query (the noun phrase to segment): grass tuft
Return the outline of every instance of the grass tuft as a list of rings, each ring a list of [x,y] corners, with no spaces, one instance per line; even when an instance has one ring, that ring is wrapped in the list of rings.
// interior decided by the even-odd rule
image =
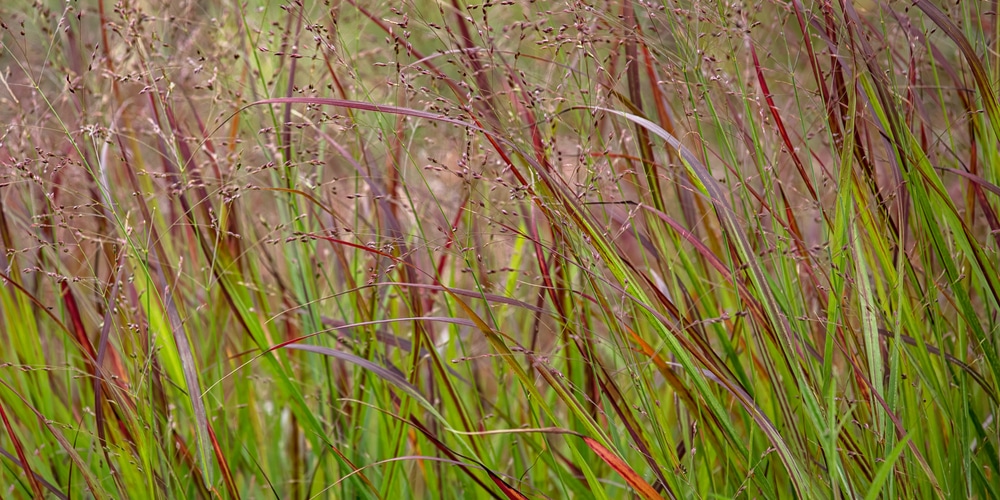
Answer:
[[[11,0],[0,6],[0,418],[0,496],[12,498],[859,498],[1000,498],[999,482],[1000,284],[1000,110],[994,85],[1000,67],[996,2],[884,1],[624,2],[309,2],[265,3],[35,2]]]

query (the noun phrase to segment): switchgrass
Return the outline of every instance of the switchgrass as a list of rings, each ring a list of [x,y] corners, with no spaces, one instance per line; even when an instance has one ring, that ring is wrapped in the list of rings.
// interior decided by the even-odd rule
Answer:
[[[1000,28],[994,2],[866,1],[653,2],[512,1],[490,2],[64,2],[12,0],[0,8],[0,238],[0,418],[0,494],[6,498],[938,498],[998,498],[998,244]]]

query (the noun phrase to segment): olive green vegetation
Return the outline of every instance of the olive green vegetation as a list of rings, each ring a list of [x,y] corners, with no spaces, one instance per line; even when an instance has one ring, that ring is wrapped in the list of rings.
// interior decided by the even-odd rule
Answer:
[[[0,496],[7,498],[596,498],[995,498],[1000,496],[997,413],[1000,209],[1000,104],[1000,33],[995,2],[892,1],[610,2],[507,0],[496,2],[70,2],[14,0],[0,6],[0,227]]]

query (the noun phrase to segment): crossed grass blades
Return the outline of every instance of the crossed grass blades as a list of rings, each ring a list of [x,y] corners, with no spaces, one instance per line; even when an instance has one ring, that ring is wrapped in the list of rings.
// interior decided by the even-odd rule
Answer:
[[[997,351],[1000,111],[994,86],[1000,67],[996,2],[867,1],[651,2],[506,1],[498,2],[28,2],[15,0],[0,6],[0,364],[0,494],[6,498],[982,498],[998,498]]]

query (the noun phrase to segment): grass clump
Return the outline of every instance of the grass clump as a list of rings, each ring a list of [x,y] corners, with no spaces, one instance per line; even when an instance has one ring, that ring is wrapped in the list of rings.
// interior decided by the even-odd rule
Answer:
[[[300,2],[280,3],[14,2],[0,6],[0,240],[0,418],[0,484],[11,498],[876,498],[997,497],[998,275],[1000,166],[996,11],[990,2],[781,1],[735,2]]]

